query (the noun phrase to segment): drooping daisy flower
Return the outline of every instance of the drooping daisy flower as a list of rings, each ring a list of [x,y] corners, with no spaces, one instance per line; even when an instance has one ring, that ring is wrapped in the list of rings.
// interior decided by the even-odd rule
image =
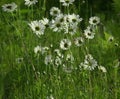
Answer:
[[[39,1],[37,0],[25,0],[25,5],[30,6],[35,4]]]
[[[109,43],[110,42],[114,41],[114,37],[112,36],[111,35],[108,39]]]
[[[76,37],[74,42],[77,47],[78,45],[78,47],[83,45],[84,41],[85,40],[81,37],[77,37],[77,39]]]
[[[34,53],[37,54],[39,53],[37,52],[41,52],[42,48],[41,46],[36,46],[34,49]]]
[[[108,72],[107,71],[105,67],[103,66],[98,66],[99,71],[100,70],[104,73]]]
[[[60,10],[60,9],[56,7],[52,7],[50,10],[50,15],[55,16],[59,15],[61,11]]]
[[[55,59],[55,65],[58,66],[62,64],[62,62],[61,58],[57,56]]]
[[[75,0],[60,0],[60,2],[61,2],[63,6],[69,6],[71,3],[72,5]]]
[[[44,34],[45,26],[39,21],[32,21],[29,25],[33,31],[37,36],[43,35]]]
[[[85,31],[84,29],[84,34],[87,39],[93,39],[95,34],[96,33],[89,31],[91,30],[86,29]]]
[[[95,25],[94,26],[99,24],[100,22],[100,18],[96,16],[93,16],[95,17],[91,17],[89,20],[89,22],[91,25]]]
[[[63,56],[59,49],[55,49],[54,52],[56,55],[57,56],[61,58],[63,58]]]
[[[69,49],[71,45],[71,41],[68,39],[65,39],[61,40],[60,44],[60,48],[64,50],[68,50]]]
[[[72,63],[73,63],[74,59],[73,55],[71,54],[67,54],[66,59],[66,61],[68,61]]]
[[[43,25],[45,25],[45,27],[49,27],[49,19],[45,18],[41,19],[43,20],[40,20]]]
[[[45,58],[44,63],[47,65],[52,64],[53,60],[52,59],[52,55],[47,55]]]
[[[12,12],[16,10],[17,10],[17,5],[15,3],[12,3],[8,4],[4,4],[2,7],[3,11],[8,12]]]

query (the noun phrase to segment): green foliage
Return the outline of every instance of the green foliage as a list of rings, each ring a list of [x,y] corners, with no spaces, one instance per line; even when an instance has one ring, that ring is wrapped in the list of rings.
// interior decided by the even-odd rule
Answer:
[[[110,20],[105,21],[105,14],[101,14],[102,10],[96,7],[96,3],[100,7],[103,1],[96,2],[98,1],[92,2],[89,0],[84,4],[82,4],[81,0],[77,0],[81,3],[78,3],[76,0],[75,5],[71,5],[69,9],[70,13],[76,13],[80,14],[80,16],[84,18],[83,22],[80,26],[81,30],[75,36],[71,37],[73,41],[75,37],[79,36],[84,30],[88,24],[88,19],[90,16],[97,15],[101,18],[101,23],[96,30],[95,39],[91,40],[86,40],[86,41],[83,47],[77,48],[73,44],[71,50],[76,58],[76,64],[72,67],[76,67],[76,69],[69,73],[69,67],[67,73],[62,69],[62,65],[57,68],[57,69],[50,65],[46,66],[42,55],[36,56],[33,51],[34,47],[41,43],[42,46],[46,45],[50,47],[50,43],[54,45],[51,49],[52,49],[49,53],[53,53],[53,49],[60,47],[59,46],[59,41],[65,36],[58,33],[56,33],[48,29],[42,37],[43,38],[38,38],[30,29],[28,25],[30,21],[42,19],[43,17],[47,17],[51,19],[50,14],[49,16],[49,11],[52,6],[60,6],[61,10],[65,13],[66,9],[61,7],[57,0],[39,0],[39,3],[35,6],[33,8],[25,6],[23,0],[16,0],[15,2],[20,6],[18,12],[11,13],[7,13],[0,10],[0,99],[45,99],[52,95],[56,99],[120,99],[120,72],[119,74],[120,66],[120,35],[120,23],[117,23],[115,18],[111,19],[111,17],[109,17]],[[104,73],[96,69],[93,71],[89,71],[83,70],[82,72],[79,68],[79,63],[83,61],[86,53],[92,54],[94,58],[98,61],[98,64],[104,65],[108,73]],[[118,13],[120,10],[120,0],[114,0],[115,9]],[[2,5],[7,2],[8,4],[8,0],[1,0],[0,5]],[[69,51],[67,52],[64,51],[62,52],[65,56]],[[110,41],[110,37],[114,37],[114,39]],[[10,2],[15,1],[13,0],[9,1]],[[51,97],[47,99],[52,99]],[[101,10],[100,12],[97,10]]]

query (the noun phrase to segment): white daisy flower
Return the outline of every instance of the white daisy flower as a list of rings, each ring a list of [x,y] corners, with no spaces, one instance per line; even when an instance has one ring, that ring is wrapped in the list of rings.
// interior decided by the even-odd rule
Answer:
[[[92,25],[98,25],[100,22],[100,18],[96,16],[93,16],[95,17],[91,17],[89,20],[89,23]]]
[[[60,2],[61,2],[63,6],[69,6],[71,3],[72,5],[75,0],[60,0]]]
[[[65,22],[65,18],[63,14],[60,14],[56,16],[55,21],[59,21],[61,24]]]
[[[71,45],[71,41],[68,39],[65,39],[61,40],[60,44],[60,48],[64,50],[68,50],[69,49]]]
[[[25,0],[25,5],[30,6],[35,4],[39,1],[37,0]]]
[[[84,34],[86,38],[91,39],[93,39],[95,34],[96,33],[92,32],[91,31],[86,29],[85,31],[84,29]]]
[[[60,32],[61,31],[63,26],[62,26],[61,22],[57,21],[59,20],[54,20],[54,22],[53,20],[50,28],[53,29],[54,32]]]
[[[52,55],[47,55],[45,58],[44,63],[47,65],[52,64],[53,60],[52,59]]]
[[[83,45],[84,41],[85,40],[81,37],[77,37],[77,39],[76,37],[74,42],[77,47],[78,45],[78,47]]]
[[[3,11],[8,12],[12,12],[16,10],[17,10],[17,5],[15,3],[12,3],[8,4],[4,4],[2,7]]]
[[[80,68],[83,68],[85,70],[94,70],[98,65],[96,60],[89,54],[85,56],[85,58],[84,63],[83,61],[80,65]]]
[[[34,53],[36,54],[39,53],[44,54],[50,49],[47,47],[36,46],[34,49]]]
[[[74,23],[72,24],[77,24],[82,21],[82,18],[79,17],[79,15],[71,14],[73,15],[68,15],[69,22]]]
[[[37,36],[43,35],[44,34],[45,26],[39,21],[32,21],[29,25],[33,31]]]
[[[114,41],[114,37],[112,36],[111,35],[108,39],[109,43],[110,42]]]
[[[104,73],[108,72],[107,71],[105,67],[103,66],[98,66],[99,71],[100,70]]]
[[[73,63],[74,59],[73,55],[71,54],[67,54],[66,59],[66,61],[71,61],[69,62]]]
[[[69,24],[68,31],[67,29],[66,27],[66,29],[67,31],[66,30],[65,33],[68,32],[69,34],[74,35],[76,33],[77,29],[78,28],[76,24]]]
[[[42,18],[44,19],[40,20],[43,25],[45,25],[45,27],[49,27],[49,19],[47,18]]]
[[[54,51],[57,56],[63,58],[63,56],[60,51],[59,49],[55,49]]]
[[[60,9],[56,7],[52,7],[50,10],[50,15],[55,16],[59,15],[61,13]]]
[[[51,95],[46,97],[48,98],[46,99],[53,99],[55,98]]]
[[[36,46],[34,49],[34,53],[37,54],[39,53],[37,52],[41,52],[42,48],[41,46]]]
[[[55,65],[58,66],[62,64],[62,62],[61,58],[57,56],[55,59]]]

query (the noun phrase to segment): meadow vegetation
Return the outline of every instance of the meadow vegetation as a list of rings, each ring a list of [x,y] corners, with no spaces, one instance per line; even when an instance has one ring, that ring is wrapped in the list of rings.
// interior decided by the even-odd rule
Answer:
[[[0,99],[120,99],[120,34],[120,0],[110,0],[110,2],[103,0],[98,2],[93,0],[8,0],[1,0],[0,5],[1,6],[0,11]],[[105,5],[104,7],[101,5]]]

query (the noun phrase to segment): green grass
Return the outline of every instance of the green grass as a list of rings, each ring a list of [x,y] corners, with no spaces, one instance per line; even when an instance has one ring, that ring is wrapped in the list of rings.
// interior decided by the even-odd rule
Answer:
[[[99,27],[94,40],[86,41],[83,47],[79,48],[72,46],[71,51],[75,57],[76,63],[72,65],[75,69],[70,73],[63,72],[62,65],[57,69],[52,65],[45,66],[44,61],[42,54],[38,58],[34,53],[34,47],[40,44],[43,46],[50,46],[51,43],[55,46],[51,49],[49,53],[53,53],[53,49],[58,48],[60,40],[65,36],[60,33],[55,33],[50,30],[46,30],[45,34],[39,38],[33,33],[28,25],[29,22],[35,20],[45,17],[51,18],[49,14],[50,7],[56,4],[59,7],[59,2],[50,2],[46,0],[46,4],[52,4],[48,6],[44,6],[44,2],[40,1],[37,5],[32,8],[29,8],[25,6],[23,1],[16,1],[19,6],[19,10],[14,13],[7,13],[0,10],[0,99],[46,99],[51,96],[51,95],[56,99],[120,99],[120,75],[119,71],[120,69],[119,65],[120,61],[120,48],[119,44],[120,39],[119,28],[120,24],[115,21],[113,23],[112,19],[108,21],[105,21],[100,13],[99,16],[102,20],[101,21],[105,29],[102,32]],[[103,65],[107,70],[107,73],[104,73],[97,69],[93,71],[87,71],[78,69],[80,62],[83,62],[85,54],[89,52],[97,60],[99,64]],[[74,12],[79,13],[74,5],[69,9],[72,14]],[[85,19],[83,24],[87,27],[88,22],[87,16],[83,15]],[[108,41],[110,36],[114,36],[114,40],[112,42]],[[1,1],[0,6],[8,2],[6,1]],[[18,62],[18,58],[23,58],[24,61]],[[79,35],[79,33],[70,38],[73,39]],[[63,50],[64,56],[70,51],[64,52]],[[117,42],[118,46],[114,46]],[[65,12],[64,7],[62,10]],[[79,32],[82,33],[83,29]],[[86,50],[86,46],[87,48],[89,50]]]

